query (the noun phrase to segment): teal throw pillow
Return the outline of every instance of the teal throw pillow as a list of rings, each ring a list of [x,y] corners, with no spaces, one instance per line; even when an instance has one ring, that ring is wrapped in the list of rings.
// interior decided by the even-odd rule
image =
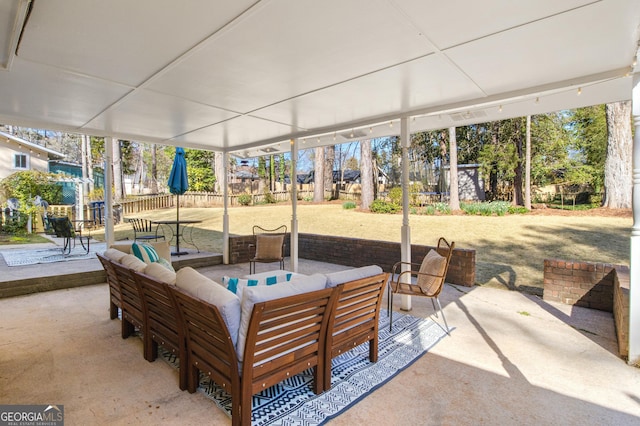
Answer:
[[[160,258],[155,248],[150,245],[142,243],[140,244],[133,242],[131,249],[132,253],[139,259],[144,262],[148,264],[152,263],[157,262]]]

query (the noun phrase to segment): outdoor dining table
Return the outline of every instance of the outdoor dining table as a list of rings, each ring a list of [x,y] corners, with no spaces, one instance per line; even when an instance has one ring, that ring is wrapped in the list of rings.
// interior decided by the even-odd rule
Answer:
[[[184,231],[187,226],[203,222],[201,220],[182,219],[178,220],[157,220],[151,221],[155,224],[162,225],[168,225],[172,232],[172,237],[176,237],[176,251],[170,254],[179,256],[189,253],[185,251],[180,252],[180,237],[183,237],[183,240],[192,245],[199,251],[198,247],[193,243],[193,239],[191,237],[191,241],[186,241],[184,238]]]

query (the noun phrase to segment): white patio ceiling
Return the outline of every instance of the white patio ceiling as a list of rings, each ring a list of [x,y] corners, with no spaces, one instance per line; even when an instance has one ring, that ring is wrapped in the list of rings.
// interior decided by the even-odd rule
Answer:
[[[613,101],[630,99],[639,36],[640,0],[483,0],[275,0],[271,1],[159,0],[2,0],[0,4],[0,123],[216,150],[248,156],[289,149],[289,138],[304,138],[300,148],[399,133],[398,117],[410,117],[411,131],[435,129]]]

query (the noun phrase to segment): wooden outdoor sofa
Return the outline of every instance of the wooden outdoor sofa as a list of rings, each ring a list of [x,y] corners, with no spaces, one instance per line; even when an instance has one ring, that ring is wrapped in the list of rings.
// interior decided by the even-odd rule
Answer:
[[[107,273],[110,288],[119,287],[110,293],[110,305],[121,309],[123,339],[136,327],[142,332],[145,360],[154,361],[159,344],[179,356],[179,387],[195,393],[201,371],[232,395],[232,421],[233,425],[250,424],[252,395],[308,368],[314,368],[314,393],[320,393],[331,387],[331,361],[334,357],[363,343],[369,343],[369,357],[372,362],[377,362],[378,340],[378,323],[383,293],[389,276],[378,267],[373,266],[329,274],[300,275],[274,286],[260,285],[244,288],[242,300],[223,286],[208,279],[189,267],[180,269],[173,277],[153,267],[127,266],[106,256],[98,255]],[[119,296],[120,306],[111,299]],[[136,287],[135,296],[131,290],[132,282]]]

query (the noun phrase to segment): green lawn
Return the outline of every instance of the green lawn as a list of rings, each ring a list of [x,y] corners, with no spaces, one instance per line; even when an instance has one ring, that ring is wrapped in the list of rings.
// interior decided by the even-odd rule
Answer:
[[[630,229],[633,221],[630,217],[602,217],[582,213],[582,215],[509,215],[498,217],[455,215],[430,216],[410,215],[411,241],[418,244],[434,245],[440,235],[456,243],[456,247],[476,249],[477,273],[477,284],[521,289],[542,288],[544,259],[554,258],[624,264],[629,264]],[[298,232],[400,242],[401,237],[402,215],[375,214],[343,209],[341,204],[300,204],[298,208]],[[285,223],[290,228],[292,213],[290,205],[280,204],[266,206],[236,207],[229,209],[230,233],[242,235],[251,234],[253,224],[271,228]],[[180,218],[204,220],[194,231],[194,240],[201,250],[220,252],[222,247],[222,208],[180,208]],[[175,209],[141,213],[137,216],[155,219],[175,219]],[[116,238],[134,237],[131,226],[127,223],[116,226]]]

